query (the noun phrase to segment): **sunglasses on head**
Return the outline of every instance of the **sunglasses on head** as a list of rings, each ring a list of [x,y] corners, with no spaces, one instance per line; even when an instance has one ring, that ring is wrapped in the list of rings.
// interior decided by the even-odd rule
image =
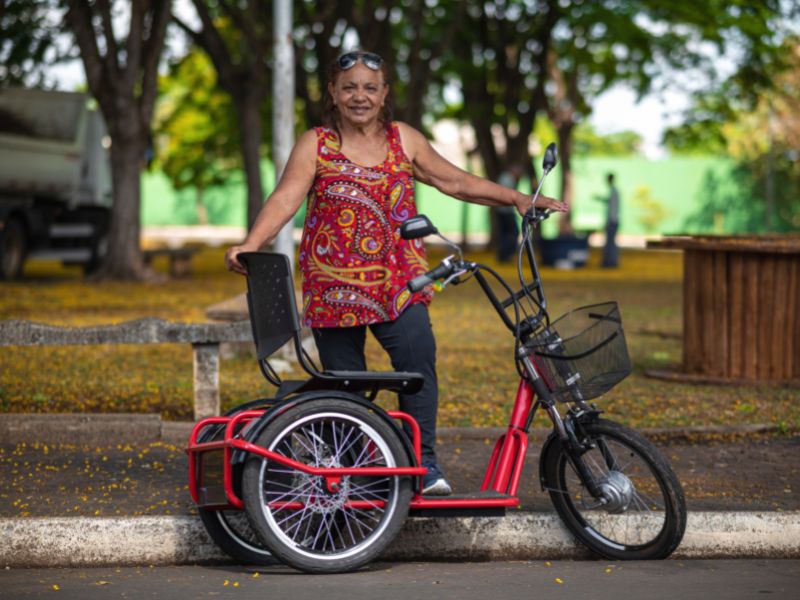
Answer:
[[[341,55],[337,60],[337,63],[340,69],[345,71],[350,69],[360,62],[373,71],[378,71],[383,63],[383,59],[379,55],[372,53],[365,53],[352,52]]]

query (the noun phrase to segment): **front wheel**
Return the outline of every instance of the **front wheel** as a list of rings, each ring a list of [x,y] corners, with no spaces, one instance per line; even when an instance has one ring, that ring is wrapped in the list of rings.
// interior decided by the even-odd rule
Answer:
[[[686,507],[683,491],[677,478],[666,460],[652,444],[636,432],[611,421],[598,419],[580,424],[578,437],[589,449],[581,454],[580,458],[593,476],[602,494],[601,498],[593,498],[580,478],[565,446],[557,438],[549,445],[544,459],[542,476],[556,510],[568,529],[588,548],[602,557],[617,560],[661,559],[670,555],[682,540],[686,525]]]
[[[272,553],[290,566],[310,573],[331,573],[351,571],[376,558],[399,532],[406,518],[412,493],[411,479],[404,476],[343,476],[336,489],[330,490],[324,477],[310,475],[277,462],[252,455],[246,463],[243,479],[243,497],[249,521]],[[322,398],[305,403],[285,412],[268,425],[256,440],[256,444],[298,462],[315,467],[405,467],[409,461],[396,430],[372,410],[355,402]]]

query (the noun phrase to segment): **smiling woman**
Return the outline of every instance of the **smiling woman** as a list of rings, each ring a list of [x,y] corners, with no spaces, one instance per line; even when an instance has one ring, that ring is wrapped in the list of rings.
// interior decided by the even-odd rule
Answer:
[[[256,251],[271,241],[307,196],[308,206],[299,258],[303,295],[303,325],[312,328],[325,371],[366,371],[365,344],[367,327],[389,354],[395,370],[422,374],[426,382],[418,393],[400,395],[400,409],[414,417],[421,429],[422,461],[429,471],[424,478],[424,494],[450,494],[450,487],[437,465],[435,450],[438,392],[434,338],[427,310],[433,293],[429,287],[413,293],[406,288],[410,280],[428,271],[423,240],[403,240],[398,233],[401,224],[416,213],[414,180],[421,181],[461,200],[492,206],[515,206],[522,214],[530,208],[531,197],[461,170],[437,154],[422,134],[406,124],[392,120],[389,67],[378,54],[360,51],[343,54],[329,66],[323,125],[303,134],[292,152],[281,180],[266,202],[244,243],[229,249],[225,260],[230,270],[246,274],[237,257],[242,252]],[[537,207],[565,211],[564,204],[540,195]]]

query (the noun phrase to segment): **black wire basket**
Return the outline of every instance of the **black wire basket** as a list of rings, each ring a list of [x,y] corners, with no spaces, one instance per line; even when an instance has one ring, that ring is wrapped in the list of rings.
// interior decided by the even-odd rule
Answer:
[[[557,400],[567,402],[592,399],[604,394],[630,374],[632,368],[625,339],[620,312],[616,302],[606,302],[576,309],[560,317],[532,340],[532,359],[548,387]]]

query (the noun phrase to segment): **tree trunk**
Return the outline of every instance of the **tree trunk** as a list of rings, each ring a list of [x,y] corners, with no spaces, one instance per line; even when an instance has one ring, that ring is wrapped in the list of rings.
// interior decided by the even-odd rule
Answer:
[[[200,225],[208,225],[209,221],[207,208],[204,203],[204,188],[197,186],[195,195],[196,211],[197,218]]]
[[[98,271],[93,275],[91,279],[143,280],[147,273],[144,264],[140,246],[140,204],[140,184],[141,164],[144,154],[144,141],[135,139],[123,140],[112,138],[110,155],[112,183],[114,194],[114,201],[108,234],[113,243],[108,243],[108,250]]]
[[[560,215],[559,226],[559,235],[569,235],[573,233],[572,222],[572,207],[573,193],[571,163],[572,132],[574,125],[571,121],[560,126],[558,129],[560,168],[561,172],[561,195],[560,200],[569,204],[570,208],[567,212]]]
[[[260,168],[260,154],[262,125],[259,110],[261,102],[261,96],[254,91],[247,91],[239,98],[234,97],[236,102],[238,122],[241,136],[241,144],[247,188],[247,220],[248,229],[252,227],[263,203],[264,193]]]

